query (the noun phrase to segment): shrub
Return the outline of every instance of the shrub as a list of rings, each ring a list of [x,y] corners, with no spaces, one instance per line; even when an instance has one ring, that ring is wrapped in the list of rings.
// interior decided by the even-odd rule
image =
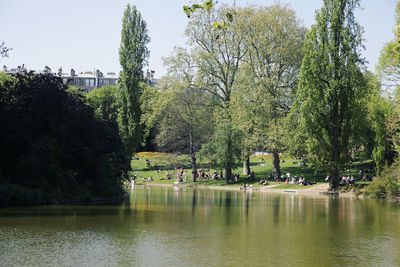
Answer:
[[[363,191],[364,195],[368,197],[376,198],[381,199],[390,199],[400,197],[400,182],[399,178],[400,168],[400,160],[397,160],[393,165],[383,170],[379,176],[375,178],[373,182],[367,187]]]

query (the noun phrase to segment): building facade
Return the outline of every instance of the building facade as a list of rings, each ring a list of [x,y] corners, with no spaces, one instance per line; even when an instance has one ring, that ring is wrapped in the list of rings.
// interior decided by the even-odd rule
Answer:
[[[52,72],[52,70],[46,65],[43,70],[29,70],[23,65],[16,68],[9,69],[5,66],[3,66],[3,72],[6,72],[7,74],[15,76],[19,73],[32,73],[35,75],[52,75],[60,77],[66,85],[74,86],[82,90],[87,93],[95,89],[106,86],[113,86],[117,85],[118,81],[118,75],[114,72],[108,72],[104,75],[100,70],[92,71],[81,72],[77,74],[74,69],[71,69],[69,73],[64,73],[61,67],[59,68],[57,73]],[[152,87],[156,86],[159,80],[154,78],[154,70],[147,70],[145,78],[146,82]]]
[[[94,89],[102,87],[111,85],[113,86],[117,85],[118,79],[118,75],[114,72],[108,72],[105,76],[100,70],[96,70],[95,73],[89,71],[83,72],[76,74],[74,69],[71,69],[70,73],[63,73],[61,67],[56,75],[60,76],[62,78],[64,83],[68,85],[74,86],[81,89],[87,93]]]

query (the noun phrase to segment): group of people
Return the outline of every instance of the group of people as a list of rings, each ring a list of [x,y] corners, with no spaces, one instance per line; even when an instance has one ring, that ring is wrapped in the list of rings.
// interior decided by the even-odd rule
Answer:
[[[343,175],[340,180],[340,181],[339,185],[344,186],[354,185],[355,184],[355,180],[353,176],[354,175],[346,175],[348,176]],[[325,179],[326,182],[329,182],[330,180],[330,176],[328,175]]]
[[[353,175],[349,175],[346,177],[347,176],[342,176],[340,184],[343,185],[349,186],[350,185],[354,185],[355,183],[355,181]]]
[[[305,186],[314,184],[317,182],[314,182],[306,181],[304,176],[302,175],[301,174],[297,180],[296,176],[291,177],[291,174],[289,173],[286,174],[287,177],[285,181],[285,184],[295,184],[300,185],[300,184]]]

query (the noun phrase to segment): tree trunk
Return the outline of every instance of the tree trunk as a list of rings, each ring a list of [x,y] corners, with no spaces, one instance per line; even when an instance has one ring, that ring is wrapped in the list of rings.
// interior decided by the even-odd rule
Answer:
[[[332,120],[331,118],[332,124],[332,130],[333,134],[332,139],[333,147],[333,151],[331,161],[332,159],[330,186],[330,190],[336,190],[338,187],[340,182],[339,171],[338,165],[340,160],[340,145],[341,145],[339,141],[340,131],[339,112],[339,108],[338,99],[336,99],[335,102],[332,113]]]
[[[280,162],[279,155],[278,151],[274,150],[273,151],[273,166],[272,171],[273,177],[278,177],[278,179],[281,175],[280,168]]]
[[[227,156],[225,170],[226,182],[229,183],[229,181],[232,175],[232,163],[233,159],[232,150],[232,140],[230,134],[228,135],[227,146]]]
[[[229,183],[230,179],[230,178],[232,175],[232,168],[230,167],[226,167],[225,170],[226,182]]]
[[[338,188],[340,181],[339,171],[337,165],[336,165],[331,168],[329,183],[330,183],[330,190],[336,190]]]
[[[249,155],[246,155],[243,162],[243,174],[247,176],[249,173],[250,175],[250,159]]]
[[[192,171],[192,180],[195,184],[196,180],[197,166],[195,153],[193,153],[192,155],[191,153],[191,157]]]
[[[192,132],[189,132],[190,150],[191,161],[192,167],[192,180],[195,184],[196,180],[197,168],[196,158],[196,154],[194,145]]]

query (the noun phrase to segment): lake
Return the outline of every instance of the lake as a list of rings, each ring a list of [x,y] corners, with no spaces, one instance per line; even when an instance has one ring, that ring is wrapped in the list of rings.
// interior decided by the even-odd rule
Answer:
[[[0,266],[400,266],[400,207],[389,202],[333,196],[231,191],[180,187],[136,186],[122,205],[108,206],[48,206],[0,209]]]

